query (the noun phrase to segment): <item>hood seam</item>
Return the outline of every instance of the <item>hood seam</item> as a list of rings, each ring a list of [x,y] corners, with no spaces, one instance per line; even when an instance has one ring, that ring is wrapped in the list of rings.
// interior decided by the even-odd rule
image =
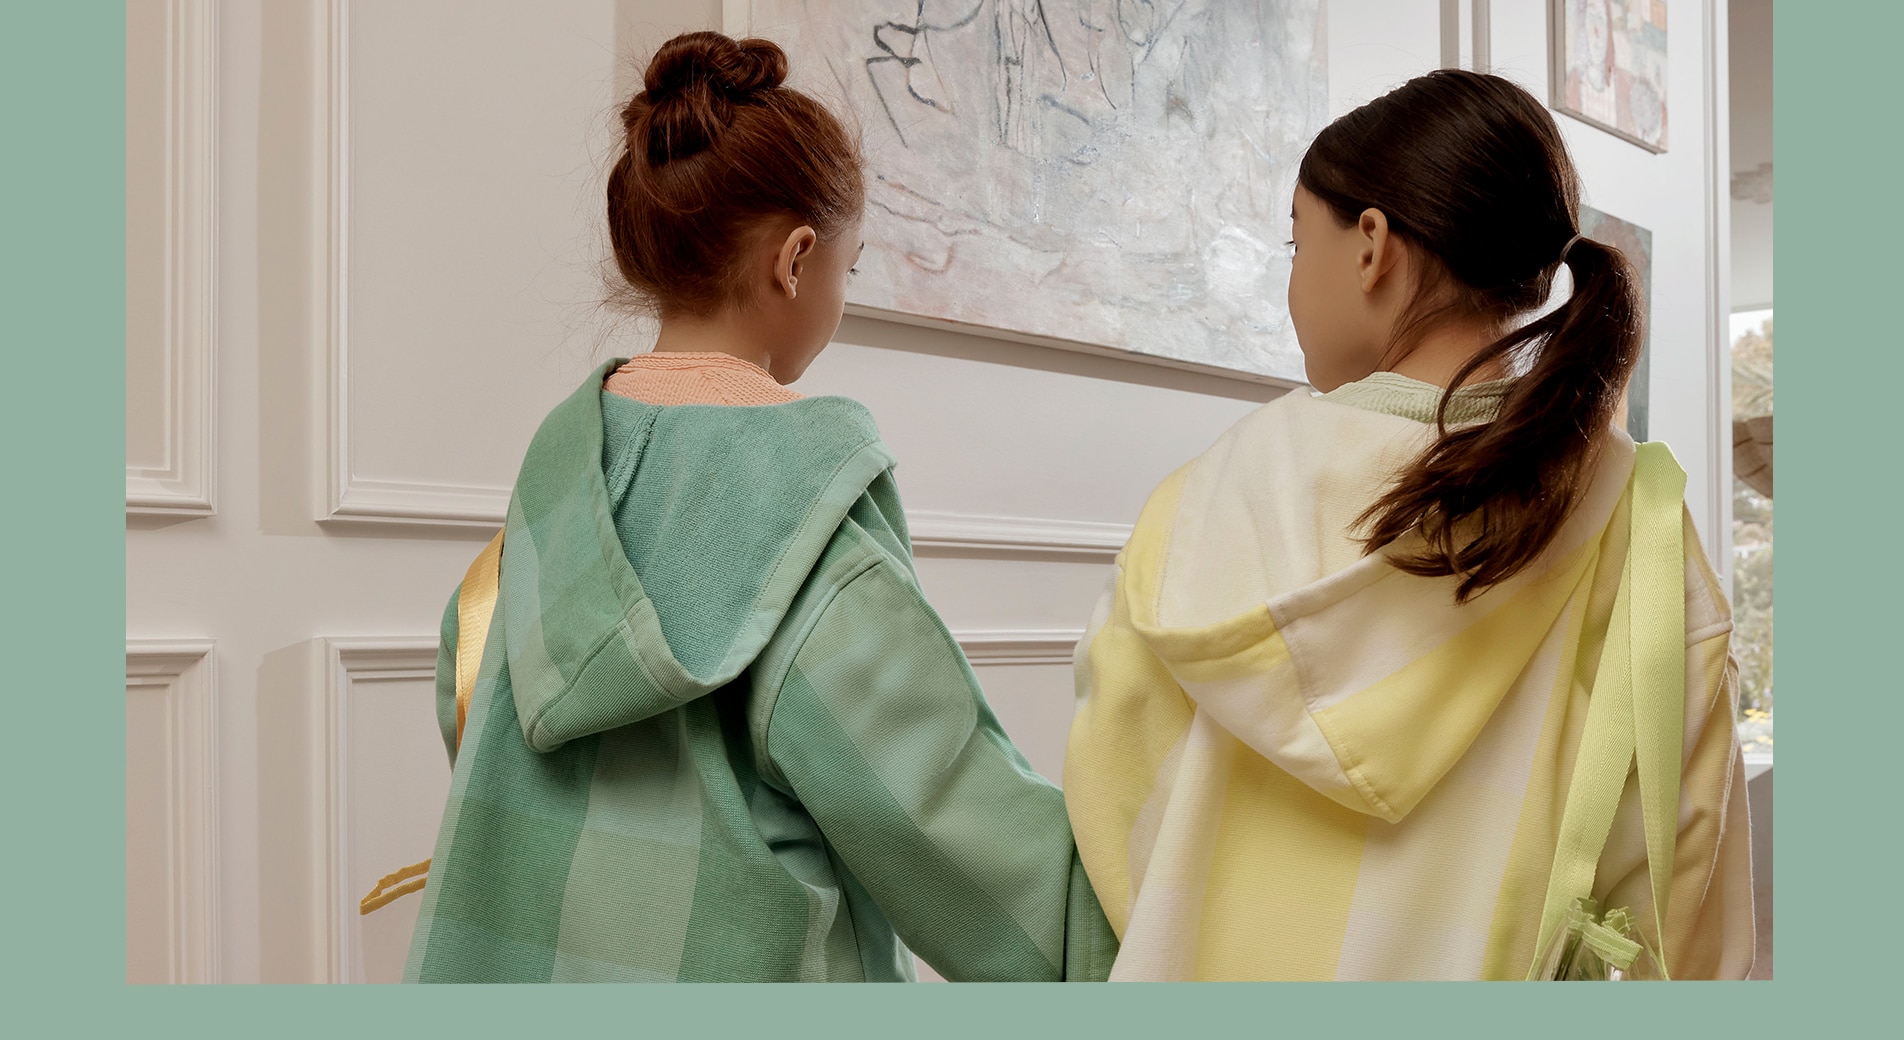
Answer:
[[[818,511],[810,505],[796,534],[782,545],[767,573],[778,576],[792,550],[804,542],[818,523],[816,519]],[[871,450],[876,450],[882,442],[876,437],[865,440],[845,454],[834,470],[822,484],[830,491],[843,473]],[[728,657],[722,660],[720,668],[730,664],[734,648],[730,647]],[[843,514],[833,525],[835,531],[846,520]],[[749,660],[757,659],[764,646],[755,649]],[[880,472],[892,467],[889,456]],[[780,613],[783,617],[786,607],[791,607],[791,597]],[[862,487],[856,495],[854,501],[866,491]],[[847,511],[850,515],[852,502],[847,502]],[[759,609],[759,600],[755,600],[754,608]],[[797,596],[798,590],[796,585],[792,595]],[[744,664],[735,674],[746,669]],[[671,657],[673,653],[671,646],[669,652]]]
[[[1363,774],[1360,757],[1326,724],[1324,718],[1310,710],[1309,717],[1323,734],[1342,771],[1354,788],[1385,822],[1396,823],[1402,818],[1385,799],[1377,793],[1373,783]]]
[[[584,657],[581,665],[560,691],[550,698],[526,720],[530,746],[536,748],[543,717],[564,701],[571,694],[594,660],[608,645],[610,638],[618,634],[621,623],[605,631]],[[666,685],[656,682],[657,688],[666,689]]]
[[[752,689],[768,692],[772,702],[763,706],[765,721],[759,728],[760,747],[766,756],[760,764],[764,778],[769,771],[776,785],[791,794],[791,787],[771,755],[771,732],[780,690],[811,633],[845,587],[862,574],[884,562],[882,556],[868,550],[861,559],[844,562],[838,566],[838,575],[828,581],[828,587],[820,601],[811,608],[798,630],[792,633],[783,660],[771,673],[756,673],[751,684]]]

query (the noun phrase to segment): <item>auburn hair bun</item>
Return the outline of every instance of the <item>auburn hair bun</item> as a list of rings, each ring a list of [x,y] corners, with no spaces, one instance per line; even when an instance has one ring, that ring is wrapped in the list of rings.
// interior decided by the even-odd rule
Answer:
[[[644,77],[644,89],[656,102],[703,84],[733,99],[783,84],[788,71],[787,58],[779,46],[769,40],[754,38],[736,40],[719,33],[706,31],[683,34],[665,43],[651,59]]]
[[[733,117],[733,108],[783,84],[789,68],[785,53],[772,41],[756,38],[737,40],[716,32],[685,33],[666,42],[651,59],[644,74],[644,88],[622,111],[631,151],[646,154],[651,165],[689,157],[707,148]]]
[[[789,59],[776,44],[762,39],[732,39],[714,32],[691,32],[662,44],[645,68],[641,90],[622,108],[626,149],[617,159],[606,186],[606,213],[616,266],[639,305],[659,314],[712,314],[724,306],[747,303],[758,288],[748,256],[756,231],[774,219],[790,218],[810,225],[823,241],[830,241],[858,223],[864,204],[863,168],[858,138],[818,101],[785,83]]]

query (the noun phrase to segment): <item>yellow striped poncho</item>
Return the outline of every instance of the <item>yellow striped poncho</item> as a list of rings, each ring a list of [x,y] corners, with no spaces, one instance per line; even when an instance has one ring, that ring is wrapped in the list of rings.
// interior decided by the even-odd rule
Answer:
[[[1523,977],[1532,958],[1560,815],[1615,591],[1626,562],[1628,483],[1635,447],[1616,430],[1583,501],[1537,565],[1459,607],[1449,578],[1415,578],[1360,550],[1348,535],[1355,519],[1429,439],[1437,388],[1388,375],[1319,398],[1297,390],[1253,413],[1152,493],[1076,655],[1078,703],[1063,784],[1080,855],[1122,946],[1112,979],[1470,979]],[[1664,941],[1675,978],[1744,978],[1754,951],[1748,830],[1727,603],[1688,518],[1685,528],[1687,708],[1677,851]],[[1630,781],[1595,881],[1604,905],[1631,906],[1646,937],[1656,937],[1636,788]]]

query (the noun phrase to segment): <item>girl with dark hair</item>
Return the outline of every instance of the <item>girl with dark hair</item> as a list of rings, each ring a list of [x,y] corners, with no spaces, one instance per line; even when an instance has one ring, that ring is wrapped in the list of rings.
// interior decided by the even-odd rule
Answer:
[[[1249,416],[1162,484],[1147,503],[1077,654],[1079,700],[1063,780],[1078,847],[1122,945],[1113,979],[1468,979],[1529,977],[1572,883],[1607,907],[1630,908],[1661,975],[1744,978],[1754,950],[1748,832],[1726,601],[1681,501],[1684,476],[1660,445],[1637,446],[1612,424],[1639,348],[1643,315],[1622,254],[1577,233],[1578,180],[1554,121],[1534,97],[1500,77],[1446,69],[1416,79],[1328,125],[1302,160],[1293,202],[1295,256],[1288,305],[1316,394],[1293,391]],[[1684,705],[1624,725],[1594,720],[1680,683]],[[1564,265],[1573,286],[1564,304],[1532,321]],[[1621,791],[1617,738],[1641,764]],[[1610,753],[1615,769],[1597,794],[1592,778]],[[1581,803],[1605,806],[1596,839]]]
[[[527,449],[497,553],[486,550],[447,606],[438,669],[439,716],[454,775],[406,971],[409,981],[911,980],[913,951],[950,980],[1103,979],[1116,945],[1076,855],[1059,790],[1033,772],[1001,730],[957,644],[919,592],[890,456],[862,405],[787,391],[836,330],[858,239],[863,190],[859,148],[839,122],[814,100],[785,86],[786,58],[773,43],[698,31],[669,40],[648,64],[642,89],[623,110],[627,146],[608,179],[607,218],[618,271],[661,321],[654,353],[606,364],[546,418]]]

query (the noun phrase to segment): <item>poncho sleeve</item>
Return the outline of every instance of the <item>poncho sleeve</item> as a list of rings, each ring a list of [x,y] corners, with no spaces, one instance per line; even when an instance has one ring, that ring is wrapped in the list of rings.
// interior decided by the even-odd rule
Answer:
[[[457,748],[456,717],[456,677],[455,672],[459,634],[459,607],[461,588],[460,583],[449,599],[441,621],[440,640],[435,672],[435,708],[440,731],[451,766],[455,763]]]
[[[894,551],[905,539],[879,536],[850,520],[824,568],[825,603],[814,610],[777,688],[764,741],[772,770],[818,823],[833,854],[877,905],[902,941],[949,981],[1101,980],[1108,975],[1117,945],[1077,855],[1060,790],[1033,771],[999,725],[956,641],[924,599],[908,567]]]

